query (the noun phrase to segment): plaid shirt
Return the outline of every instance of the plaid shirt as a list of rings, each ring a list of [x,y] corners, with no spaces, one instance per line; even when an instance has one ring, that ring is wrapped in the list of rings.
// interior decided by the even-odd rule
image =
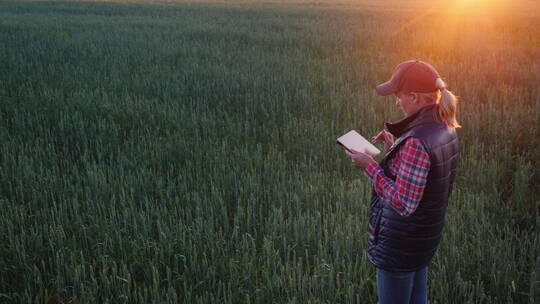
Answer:
[[[372,182],[377,195],[386,202],[390,202],[395,211],[402,216],[408,216],[414,212],[422,198],[430,166],[430,159],[421,142],[416,138],[410,136],[405,142],[394,157],[390,160],[388,169],[396,178],[395,182],[385,175],[384,171],[377,162],[371,162],[365,170],[365,174]]]

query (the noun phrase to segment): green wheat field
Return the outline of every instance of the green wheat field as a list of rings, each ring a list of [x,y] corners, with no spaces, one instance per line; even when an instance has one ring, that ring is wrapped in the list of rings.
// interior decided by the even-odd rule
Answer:
[[[368,138],[402,115],[392,97],[376,97],[373,87],[389,78],[396,64],[415,58],[433,63],[461,102],[458,113],[461,161],[450,201],[443,238],[429,271],[430,303],[540,303],[540,3],[519,0],[499,6],[457,0],[259,1],[7,1],[0,1],[0,303],[377,303],[375,269],[366,256],[370,184],[336,143],[336,138],[353,128]]]

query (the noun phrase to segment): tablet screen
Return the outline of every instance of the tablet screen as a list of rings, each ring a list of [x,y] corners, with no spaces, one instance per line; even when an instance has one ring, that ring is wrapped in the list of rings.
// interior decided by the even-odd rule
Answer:
[[[355,131],[352,130],[337,139],[337,142],[343,146],[350,151],[353,149],[360,152],[366,153],[372,156],[378,155],[381,151],[376,147]]]

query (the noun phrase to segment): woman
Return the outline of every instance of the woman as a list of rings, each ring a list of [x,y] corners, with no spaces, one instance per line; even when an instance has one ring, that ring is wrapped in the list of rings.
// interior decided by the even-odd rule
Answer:
[[[438,246],[443,229],[446,210],[454,179],[459,156],[457,135],[455,129],[460,127],[456,120],[457,97],[450,92],[436,70],[429,64],[421,61],[409,60],[398,65],[390,80],[376,87],[376,93],[382,96],[396,95],[396,105],[401,108],[405,117],[397,122],[385,123],[387,128],[371,139],[373,143],[385,141],[386,155],[379,164],[368,154],[355,151],[346,153],[350,156],[355,167],[363,170],[373,186],[370,208],[368,254],[370,261],[375,265],[379,303],[427,303],[427,280],[428,266]]]

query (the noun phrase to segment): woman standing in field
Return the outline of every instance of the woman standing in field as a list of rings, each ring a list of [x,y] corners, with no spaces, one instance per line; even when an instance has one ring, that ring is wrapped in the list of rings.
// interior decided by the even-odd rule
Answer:
[[[346,153],[350,156],[355,167],[363,170],[373,186],[370,208],[368,254],[370,261],[375,265],[379,302],[383,304],[392,303],[428,303],[427,288],[428,266],[438,246],[443,229],[448,199],[451,193],[459,156],[458,141],[455,129],[461,127],[456,120],[457,98],[450,92],[436,70],[429,64],[421,61],[409,60],[398,65],[390,80],[376,87],[376,93],[382,96],[396,95],[396,106],[401,108],[405,117],[397,122],[386,123],[387,130],[382,131],[371,140],[375,143],[385,141],[386,155],[379,164],[368,154],[355,151]]]

